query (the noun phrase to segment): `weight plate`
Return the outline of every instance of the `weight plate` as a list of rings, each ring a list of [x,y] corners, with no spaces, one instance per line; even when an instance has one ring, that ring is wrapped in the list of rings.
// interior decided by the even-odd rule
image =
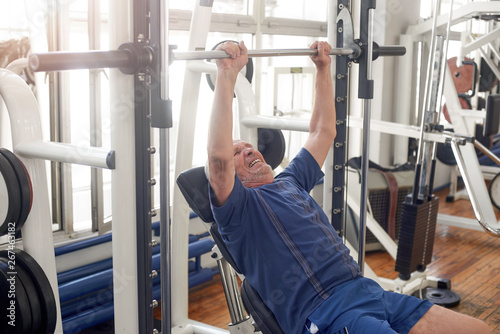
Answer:
[[[14,251],[16,256],[16,265],[22,266],[22,267],[28,274],[31,278],[37,291],[41,306],[42,316],[42,333],[53,333],[56,325],[57,317],[56,303],[52,288],[48,279],[43,270],[33,257],[32,257],[27,253],[16,248]],[[7,257],[7,251],[3,249],[0,253],[0,257]]]
[[[453,57],[447,60],[450,71],[452,75],[454,84],[457,91],[457,93],[466,93],[471,90],[473,85],[474,79],[474,67],[469,65],[457,66],[457,57]],[[464,61],[470,61],[472,60],[464,57]]]
[[[469,101],[464,97],[463,96],[459,96],[459,101],[462,108],[463,109],[471,109],[471,105]],[[451,124],[452,123],[449,114],[446,103],[444,104],[442,112],[446,120],[447,121]]]
[[[6,269],[3,265],[0,269],[0,293],[2,297],[0,300],[0,316],[2,320],[0,322],[0,330],[3,334],[5,332],[8,320],[4,322],[4,319],[7,319],[7,315],[9,314],[8,310],[7,310],[10,304],[9,294],[10,286],[9,281],[7,281],[8,276],[6,276]]]
[[[281,130],[277,129],[270,129],[258,128],[258,149],[263,156],[267,164],[269,164],[273,170],[280,165],[283,159],[285,153],[285,149],[286,145],[284,137]]]
[[[246,66],[241,69],[240,73],[244,75],[250,84],[251,82],[252,84],[253,73],[254,71],[253,62],[252,58],[249,58],[247,63]],[[207,83],[212,90],[213,92],[215,89],[216,74],[206,74]],[[226,40],[218,43],[211,49],[214,50],[221,44],[231,40]],[[237,43],[239,42],[233,41],[231,41]]]
[[[5,183],[6,193],[4,192],[0,197],[2,200],[1,206],[7,209],[6,213],[4,217],[3,222],[0,226],[0,236],[6,234],[10,225],[16,222],[19,216],[20,211],[20,207],[21,197],[19,184],[15,173],[12,167],[7,159],[2,155],[0,155],[0,173],[2,178]]]
[[[32,201],[32,187],[31,180],[28,173],[26,168],[19,158],[15,154],[4,148],[0,148],[0,152],[9,162],[13,168],[20,186],[21,199],[20,204],[20,214],[16,222],[16,232],[20,231],[28,216],[31,209]]]
[[[0,271],[2,276],[0,280],[7,283],[7,293],[3,296],[7,296],[8,306],[1,311],[5,314],[0,322],[1,333],[14,333],[18,334],[31,333],[31,327],[32,323],[31,318],[31,310],[26,291],[21,281],[17,277],[15,273],[16,267],[14,264],[10,265],[3,261],[0,261]],[[14,305],[14,311],[10,310],[11,305]],[[11,283],[13,279],[14,285],[13,290]],[[11,304],[13,300],[15,304]]]
[[[428,300],[437,305],[442,306],[447,308],[451,308],[459,305],[460,301],[460,296],[454,292],[450,290],[437,288],[433,288],[427,287],[422,290],[422,298]],[[419,290],[414,295],[419,297]]]
[[[499,173],[492,179],[489,185],[488,190],[490,198],[492,203],[496,208],[500,210],[500,173]]]
[[[16,266],[15,271],[17,274],[17,278],[22,284],[27,294],[30,306],[32,324],[30,333],[40,333],[41,329],[42,319],[42,314],[40,300],[35,286],[31,278],[27,272],[20,266]],[[7,259],[0,258],[0,260],[8,265]]]

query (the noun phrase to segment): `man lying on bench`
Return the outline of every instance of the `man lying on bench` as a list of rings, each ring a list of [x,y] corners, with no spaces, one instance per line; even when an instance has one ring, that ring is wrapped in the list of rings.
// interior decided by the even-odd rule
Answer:
[[[411,296],[385,291],[372,280],[362,277],[359,267],[317,203],[309,196],[309,192],[323,175],[321,168],[336,135],[336,119],[331,74],[330,44],[315,41],[310,48],[318,49],[318,55],[310,57],[317,67],[314,106],[310,123],[309,135],[303,147],[287,168],[275,178],[262,155],[248,143],[232,139],[232,103],[237,74],[248,62],[247,50],[244,43],[227,42],[218,46],[232,57],[217,61],[218,70],[208,138],[208,158],[211,206],[221,234],[236,264],[276,317],[285,334],[315,333],[342,333],[346,329],[353,334],[368,333],[490,333],[487,325],[478,320],[446,309]]]

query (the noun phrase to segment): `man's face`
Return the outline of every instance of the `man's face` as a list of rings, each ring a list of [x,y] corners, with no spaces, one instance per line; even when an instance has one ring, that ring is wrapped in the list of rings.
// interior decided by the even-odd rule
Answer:
[[[244,186],[250,188],[257,187],[261,185],[270,183],[274,181],[274,178],[271,167],[266,163],[261,153],[253,148],[251,144],[240,140],[234,140],[233,145],[234,165],[239,178]]]

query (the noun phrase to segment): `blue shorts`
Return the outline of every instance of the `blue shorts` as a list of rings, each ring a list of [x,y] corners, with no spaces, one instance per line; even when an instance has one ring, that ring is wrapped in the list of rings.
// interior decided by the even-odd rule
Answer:
[[[408,333],[411,329],[429,309],[433,304],[427,300],[421,300],[415,297],[383,290],[377,283],[370,279],[363,277],[359,277],[354,280],[343,283],[336,287],[330,297],[308,317],[308,322],[314,323],[319,329],[319,333],[326,334],[343,333],[344,326],[350,333],[360,334],[395,333]],[[303,333],[309,333],[305,327]]]

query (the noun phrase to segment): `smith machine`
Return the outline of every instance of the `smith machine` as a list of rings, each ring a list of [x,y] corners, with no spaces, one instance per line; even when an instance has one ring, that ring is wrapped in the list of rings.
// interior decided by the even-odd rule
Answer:
[[[58,71],[75,69],[118,68],[121,72],[114,71],[114,76],[126,82],[121,86],[132,88],[134,93],[133,110],[123,117],[134,117],[127,127],[134,132],[133,147],[115,147],[116,167],[113,171],[115,180],[123,181],[127,174],[120,174],[126,155],[131,155],[135,165],[132,169],[135,203],[124,203],[113,202],[113,217],[117,223],[113,224],[113,258],[115,274],[123,269],[126,275],[132,275],[127,284],[114,285],[115,328],[123,332],[158,333],[153,321],[153,308],[159,303],[153,299],[152,281],[159,273],[152,270],[151,259],[152,255],[151,226],[152,218],[156,213],[152,211],[151,188],[155,183],[151,176],[151,155],[159,150],[160,162],[160,195],[161,298],[162,314],[161,327],[164,333],[169,333],[172,329],[180,333],[219,333],[217,329],[182,322],[186,319],[172,321],[171,288],[172,278],[170,201],[169,188],[169,129],[172,125],[172,104],[168,94],[168,68],[171,62],[177,60],[190,60],[213,59],[226,56],[224,52],[214,51],[199,51],[177,52],[168,43],[169,2],[156,0],[132,0],[129,9],[122,1],[114,0],[112,3],[116,25],[112,27],[114,41],[121,39],[132,41],[117,45],[117,50],[78,53],[58,52],[30,55],[30,67],[35,71]],[[338,0],[336,10],[331,10],[336,18],[336,32],[329,37],[335,46],[331,54],[336,55],[335,86],[337,121],[337,137],[334,144],[333,165],[332,223],[342,234],[346,203],[344,176],[347,152],[346,147],[349,70],[351,63],[359,63],[359,98],[363,100],[363,153],[361,173],[360,220],[359,233],[358,262],[363,265],[365,244],[367,195],[367,173],[368,169],[371,102],[373,98],[372,61],[379,56],[397,56],[405,54],[405,48],[398,46],[378,46],[373,40],[373,27],[375,0],[361,1],[360,38],[355,40],[350,11],[350,1]],[[250,57],[305,56],[312,54],[311,49],[287,49],[283,50],[249,50]],[[407,218],[414,223],[418,217],[430,214],[419,213],[419,207],[426,203],[435,203],[431,197],[419,202],[419,181],[415,181],[413,205],[408,211],[414,211]],[[135,218],[131,224],[121,224],[116,215],[129,204],[135,207]],[[408,279],[406,272],[426,266],[417,260],[407,259],[399,263],[410,263],[408,269],[405,264],[403,278]],[[158,128],[160,133],[160,146],[158,150],[151,145],[151,128]],[[128,25],[124,20],[133,21],[133,35],[119,30]],[[200,0],[198,6],[211,8],[213,0]],[[269,121],[253,127],[270,127]],[[124,138],[115,134],[115,144]],[[131,235],[135,237],[134,247],[129,243]],[[127,75],[133,76],[133,84],[128,80]],[[405,256],[414,256],[410,250]],[[129,132],[120,135],[130,136]]]

